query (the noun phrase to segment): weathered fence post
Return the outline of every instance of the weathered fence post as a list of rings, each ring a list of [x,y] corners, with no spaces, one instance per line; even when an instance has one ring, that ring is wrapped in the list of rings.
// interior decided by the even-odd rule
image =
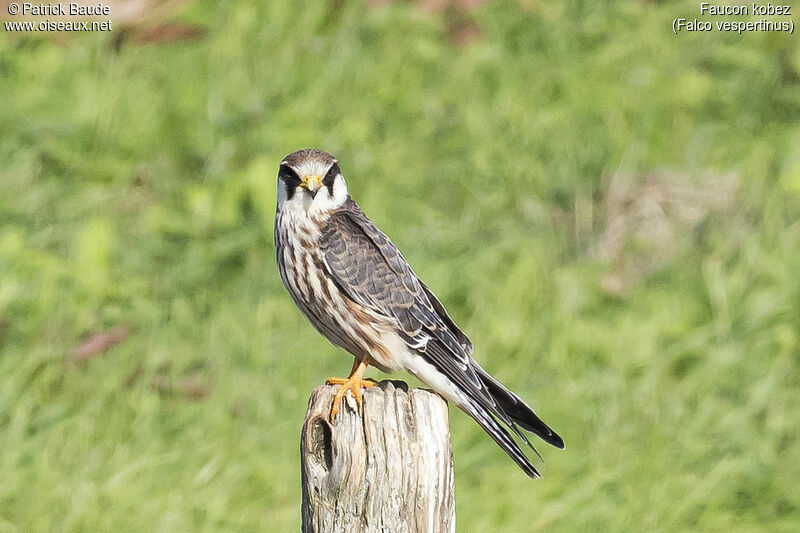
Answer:
[[[303,490],[302,513],[303,533],[341,532],[455,532],[454,473],[446,401],[428,390],[409,389],[404,382],[384,381],[377,387],[364,390],[363,412],[359,413],[355,400],[348,394],[335,421],[331,424],[329,414],[337,386],[320,386],[313,391],[302,432],[301,451]]]

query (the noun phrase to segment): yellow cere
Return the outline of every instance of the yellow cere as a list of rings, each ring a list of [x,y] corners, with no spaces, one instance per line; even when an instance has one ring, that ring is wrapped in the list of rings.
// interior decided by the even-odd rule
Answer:
[[[301,181],[301,185],[306,188],[311,190],[315,190],[321,187],[322,183],[322,177],[319,175],[305,175]]]

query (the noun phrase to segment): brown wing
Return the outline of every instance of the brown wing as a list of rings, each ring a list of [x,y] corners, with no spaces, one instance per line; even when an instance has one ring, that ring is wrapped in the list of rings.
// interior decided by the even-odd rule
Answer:
[[[432,293],[417,277],[401,253],[388,237],[376,227],[351,198],[341,210],[331,216],[323,230],[321,248],[328,267],[340,286],[351,299],[379,314],[396,319],[405,334],[416,338],[424,328],[448,347],[459,361],[465,364],[472,346],[466,336],[453,322],[444,310],[442,305],[434,296],[435,304],[430,300]]]
[[[400,334],[410,346],[419,349],[421,355],[429,358],[431,363],[466,391],[493,404],[479,377],[470,364],[472,345],[466,335],[457,328],[440,303],[417,277],[395,245],[369,219],[350,198],[345,206],[330,217],[324,228],[320,244],[327,268],[343,293],[356,302],[381,316],[396,320]],[[444,349],[426,351],[425,344],[434,341]]]
[[[462,406],[529,475],[536,477],[538,472],[509,435],[490,415],[495,416],[510,427],[534,452],[538,453],[518,427],[517,422],[537,433],[542,434],[528,416],[538,418],[527,405],[489,376],[471,357],[473,346],[467,337],[454,323],[439,300],[418,278],[395,245],[369,219],[352,199],[348,198],[343,208],[331,215],[323,229],[320,244],[326,265],[332,278],[347,297],[377,314],[397,322],[398,332],[410,347],[458,387],[466,397]],[[516,417],[517,410],[507,414],[494,397],[493,392],[512,394],[515,402],[504,402],[522,413],[522,407],[517,406],[516,399],[528,410]]]

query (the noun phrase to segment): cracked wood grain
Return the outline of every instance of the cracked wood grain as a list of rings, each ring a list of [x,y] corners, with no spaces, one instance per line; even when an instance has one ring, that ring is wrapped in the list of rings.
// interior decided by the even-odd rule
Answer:
[[[303,490],[302,513],[304,533],[337,532],[455,532],[454,476],[447,405],[443,399],[434,393],[423,389],[409,389],[404,382],[382,381],[379,386],[365,390],[363,412],[359,413],[355,400],[348,394],[335,421],[331,423],[329,414],[337,386],[320,386],[313,391],[302,432],[301,451]]]

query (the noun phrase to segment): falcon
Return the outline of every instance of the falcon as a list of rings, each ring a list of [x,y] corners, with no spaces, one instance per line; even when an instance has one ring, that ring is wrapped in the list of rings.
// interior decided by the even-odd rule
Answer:
[[[385,372],[406,370],[472,417],[530,477],[540,477],[538,471],[506,428],[515,434],[542,459],[523,431],[531,432],[557,448],[564,449],[563,439],[542,421],[528,404],[485,371],[473,357],[473,345],[449,315],[440,300],[417,276],[396,246],[365,214],[350,196],[337,160],[326,151],[307,149],[290,153],[279,165],[275,227],[276,255],[282,281],[296,304],[317,330],[331,342],[355,356],[349,378],[330,378],[327,383],[339,386],[331,410],[332,420],[339,412],[342,399],[350,390],[361,408],[362,389],[375,386],[376,382],[363,378],[369,364]]]

